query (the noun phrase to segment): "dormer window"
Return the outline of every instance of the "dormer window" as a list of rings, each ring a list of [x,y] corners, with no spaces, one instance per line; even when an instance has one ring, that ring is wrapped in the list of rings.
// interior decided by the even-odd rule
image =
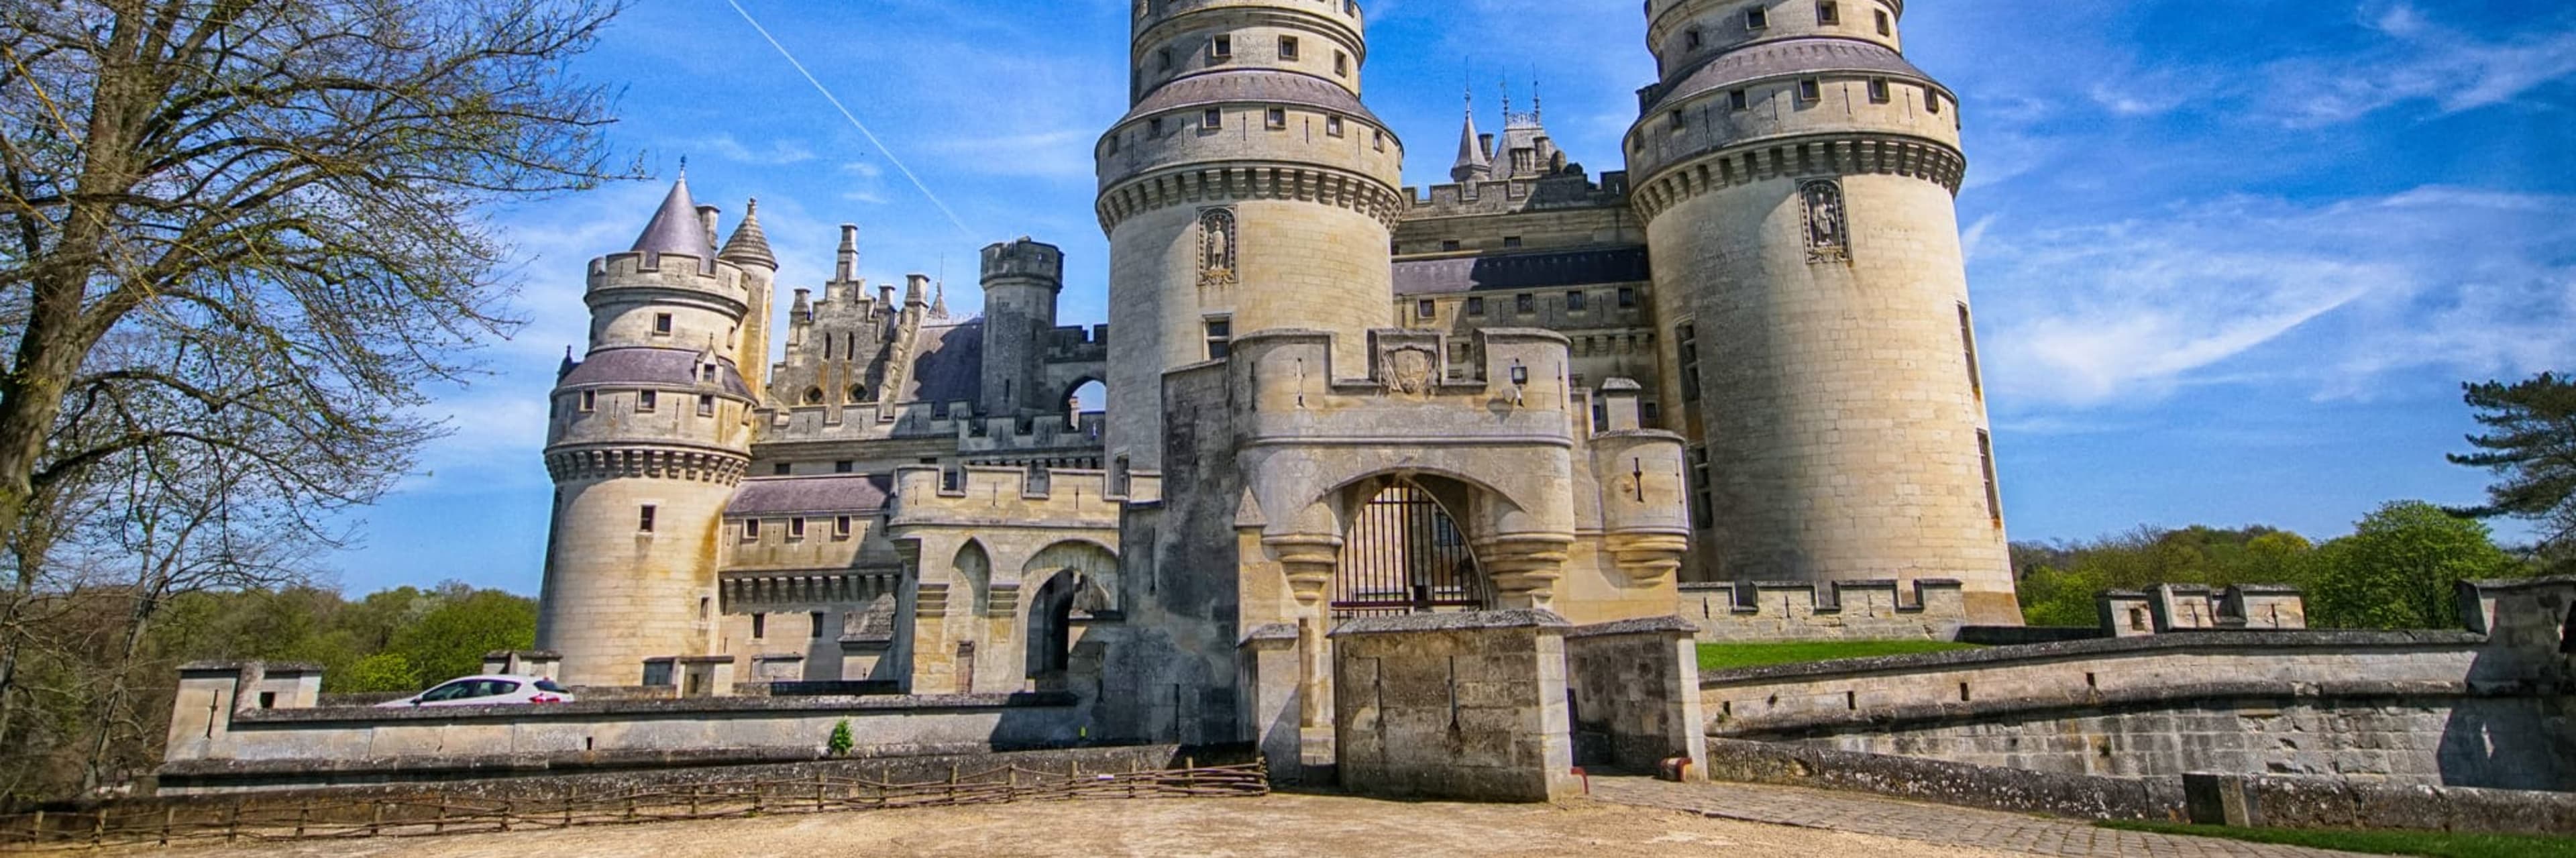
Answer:
[[[713,382],[717,380],[718,367],[714,364],[705,364],[701,366],[700,379],[703,382]]]

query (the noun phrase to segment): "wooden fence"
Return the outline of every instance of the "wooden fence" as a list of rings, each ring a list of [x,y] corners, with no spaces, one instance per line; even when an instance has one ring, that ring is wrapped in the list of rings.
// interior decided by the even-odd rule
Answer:
[[[11,851],[82,849],[104,846],[238,843],[314,839],[431,836],[795,814],[1044,801],[1189,797],[1239,797],[1267,795],[1269,788],[1265,763],[1201,768],[1192,759],[1179,769],[1113,773],[1084,773],[1078,762],[1053,773],[1012,765],[979,772],[960,772],[954,765],[945,781],[898,783],[822,775],[800,779],[749,780],[645,787],[587,794],[574,790],[549,798],[485,799],[428,793],[376,798],[293,798],[247,794],[225,801],[132,802],[76,812],[34,813],[0,817],[0,849]]]

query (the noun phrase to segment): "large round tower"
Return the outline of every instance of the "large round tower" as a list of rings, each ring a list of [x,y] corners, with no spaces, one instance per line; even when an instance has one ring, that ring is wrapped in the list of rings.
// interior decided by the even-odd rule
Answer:
[[[1352,0],[1137,0],[1131,48],[1132,110],[1098,141],[1099,213],[1112,254],[1108,454],[1139,468],[1159,468],[1162,430],[1161,376],[1168,370],[1226,356],[1230,338],[1262,330],[1307,328],[1341,335],[1334,355],[1340,375],[1363,375],[1367,330],[1393,325],[1389,236],[1400,202],[1402,145],[1358,98],[1366,48],[1362,11]]]
[[[1721,580],[1960,579],[1978,622],[2018,623],[1953,201],[1964,171],[1956,97],[1900,55],[1901,0],[1650,0],[1648,37],[1662,80],[1640,93],[1642,116],[1625,139],[1635,205],[1646,222],[1667,361],[1664,402],[1683,403],[1700,517],[1696,575]]]
[[[724,509],[748,467],[755,394],[738,367],[764,358],[744,349],[765,342],[762,320],[748,315],[763,306],[776,266],[754,217],[749,217],[720,254],[715,248],[715,211],[693,206],[684,180],[677,183],[631,251],[591,261],[585,298],[592,315],[589,353],[576,364],[568,356],[553,395],[546,463],[557,487],[538,630],[538,647],[561,652],[564,681],[584,685],[635,685],[642,679],[647,658],[709,654],[716,595],[717,535]]]

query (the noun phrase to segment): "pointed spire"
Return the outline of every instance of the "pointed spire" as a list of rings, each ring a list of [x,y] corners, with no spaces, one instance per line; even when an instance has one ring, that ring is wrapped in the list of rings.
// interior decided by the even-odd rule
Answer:
[[[744,218],[719,254],[719,258],[739,264],[757,264],[776,271],[778,264],[757,218],[757,198],[752,198],[747,203]]]
[[[949,313],[945,303],[944,292],[944,280],[936,283],[934,287],[934,298],[929,311],[931,318],[943,320],[948,319]]]
[[[1473,117],[1472,88],[1466,94],[1466,108],[1457,158],[1451,171],[1452,181],[1463,183],[1490,178],[1492,173],[1491,163],[1485,153]]]
[[[559,367],[558,374],[559,380],[567,375],[579,365],[574,358],[573,346],[567,345],[565,351],[565,355]]]
[[[684,174],[674,184],[668,195],[631,248],[631,252],[651,254],[682,254],[700,258],[702,270],[711,270],[714,262],[714,250],[709,244],[696,207],[692,201]]]

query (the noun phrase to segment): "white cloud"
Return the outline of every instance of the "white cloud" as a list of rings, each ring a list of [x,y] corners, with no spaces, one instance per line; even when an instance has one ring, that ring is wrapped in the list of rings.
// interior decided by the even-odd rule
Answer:
[[[800,141],[784,139],[772,139],[758,149],[747,145],[728,133],[678,144],[684,147],[692,147],[732,162],[759,165],[784,165],[801,163],[816,159],[817,155]]]
[[[924,150],[953,169],[985,175],[1077,180],[1093,178],[1096,169],[1091,157],[1091,143],[1103,132],[1099,129],[1062,128],[1053,130],[940,140],[927,145]]]
[[[2576,266],[2564,249],[2576,245],[2576,225],[2556,215],[2576,199],[2427,187],[2397,195],[2310,206],[2260,198],[2235,198],[2175,210],[2159,217],[2013,233],[1984,222],[1971,229],[1979,252],[1972,269],[1986,325],[1990,375],[2006,400],[2041,406],[2083,407],[2153,400],[2190,384],[2283,384],[2314,397],[2367,397],[2393,372],[2433,367],[2461,378],[2534,372],[2576,353]]]
[[[2367,50],[2338,57],[2289,59],[2269,64],[2259,76],[2267,82],[2267,101],[2295,127],[2315,127],[2350,121],[2403,102],[2429,99],[2444,113],[2457,113],[2512,101],[2531,89],[2576,74],[2576,30],[2529,31],[2501,40],[2488,40],[2437,25],[2406,2],[2363,9],[2364,25],[2387,39]]]

